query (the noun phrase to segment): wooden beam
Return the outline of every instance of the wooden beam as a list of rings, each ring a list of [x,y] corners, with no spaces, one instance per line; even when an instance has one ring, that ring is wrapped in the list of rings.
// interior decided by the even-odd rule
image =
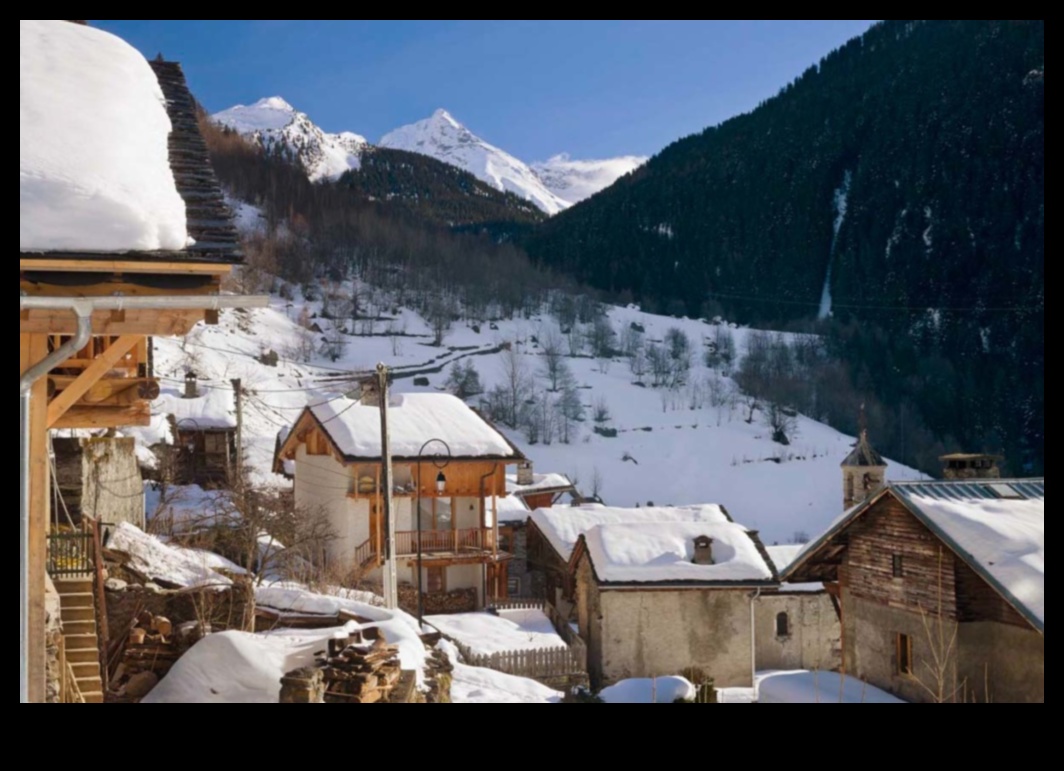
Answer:
[[[124,311],[124,318],[115,318],[110,310],[93,313],[92,322],[93,334],[97,336],[119,336],[130,335],[167,337],[187,335],[196,324],[204,320],[205,310],[186,310],[144,311]],[[67,311],[54,311],[34,310],[20,316],[20,334],[73,334],[76,330],[76,320],[73,314]]]
[[[27,652],[29,676],[29,702],[44,703],[46,691],[46,667],[45,602],[47,535],[50,508],[47,415],[47,378],[41,378],[33,389],[29,430],[30,436],[30,501],[28,583],[29,598],[28,615],[29,646]],[[21,374],[48,355],[48,337],[43,335],[20,335]]]
[[[20,271],[41,272],[159,274],[204,275],[228,275],[232,270],[232,265],[209,263],[159,262],[108,260],[40,259],[20,259]]]
[[[133,335],[126,335],[113,342],[80,376],[57,396],[48,406],[47,421],[48,428],[53,428],[62,416],[72,407],[131,351],[140,343],[141,337]]]
[[[130,426],[149,426],[151,419],[150,404],[146,402],[140,402],[128,407],[90,407],[76,406],[67,411],[51,428],[55,429],[106,429]]]
[[[109,378],[105,377],[92,387],[80,400],[86,405],[127,405],[139,400],[151,401],[158,398],[161,389],[157,380],[146,378]],[[49,380],[49,392],[59,393],[70,386],[77,378],[70,375],[50,375]]]
[[[221,282],[208,276],[191,277],[196,280],[175,281],[167,283],[163,277],[151,283],[133,283],[119,279],[113,279],[102,274],[89,274],[100,278],[99,283],[79,284],[52,283],[42,280],[34,281],[20,280],[20,292],[27,297],[110,297],[118,295],[129,297],[162,296],[199,296],[217,294],[220,288]]]

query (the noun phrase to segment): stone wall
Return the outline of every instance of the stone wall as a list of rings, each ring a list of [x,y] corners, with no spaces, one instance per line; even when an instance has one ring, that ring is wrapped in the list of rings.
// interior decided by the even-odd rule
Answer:
[[[927,688],[938,691],[934,676],[924,663],[936,660],[932,640],[938,637],[938,622],[915,612],[889,607],[844,593],[844,654],[847,673],[910,702],[934,702]],[[1033,630],[1025,630],[1010,625],[988,622],[959,624],[946,620],[942,630],[947,641],[957,634],[957,650],[949,667],[947,691],[959,691],[959,698],[970,702],[1019,703],[1044,703],[1044,637]],[[912,639],[915,677],[898,673],[897,637],[900,633]],[[932,625],[932,636],[928,634],[927,623]]]
[[[61,689],[62,672],[60,668],[59,651],[62,638],[61,605],[60,597],[50,577],[46,577],[45,609],[46,673],[46,680],[45,699],[46,703],[61,703]]]
[[[841,665],[841,625],[830,597],[825,591],[820,593],[764,594],[758,599],[756,607],[756,658],[758,670],[791,670],[836,671]],[[778,618],[780,614],[787,614],[787,635],[778,635]]]
[[[150,587],[129,585],[109,580],[106,595],[108,626],[113,639],[120,639],[134,626],[138,617],[145,612],[169,619],[175,627],[190,622],[199,622],[204,616],[213,632],[247,629],[249,621],[253,622],[255,609],[253,588],[250,584],[240,583],[224,590],[200,591],[183,590],[171,591]]]
[[[141,529],[145,528],[145,512],[142,481],[133,438],[58,439],[54,440],[56,456],[56,478],[65,504],[74,522],[80,522],[82,515],[95,518],[107,524],[114,525],[127,522]]]

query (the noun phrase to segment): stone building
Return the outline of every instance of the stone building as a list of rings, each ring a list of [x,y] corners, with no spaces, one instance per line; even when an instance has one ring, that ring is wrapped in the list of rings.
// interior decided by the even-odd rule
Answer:
[[[131,438],[104,438],[85,439],[53,438],[56,469],[56,481],[61,503],[52,514],[62,525],[80,525],[84,516],[111,526],[126,522],[141,529],[145,528],[145,506],[140,468],[136,453],[135,441]]]
[[[571,561],[576,581],[576,611],[580,635],[588,647],[588,673],[596,689],[625,679],[667,676],[698,669],[721,687],[753,687],[756,643],[754,621],[759,593],[776,588],[779,577],[757,535],[721,516],[717,522],[670,522],[600,525],[580,536]]]
[[[893,483],[843,516],[830,529],[804,550],[782,576],[790,582],[824,582],[839,604],[842,620],[843,672],[911,702],[953,702],[1044,703],[1044,480],[965,480],[937,482]]]
[[[844,491],[843,511],[847,511],[877,492],[884,486],[886,479],[887,463],[870,443],[867,430],[862,430],[858,441],[853,450],[842,464]]]

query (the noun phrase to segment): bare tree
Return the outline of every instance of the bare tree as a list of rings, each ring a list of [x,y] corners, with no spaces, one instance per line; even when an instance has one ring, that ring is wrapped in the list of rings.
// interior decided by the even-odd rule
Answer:
[[[797,422],[796,415],[790,410],[775,403],[769,403],[764,415],[766,424],[773,432],[772,441],[784,446],[789,446],[797,436]]]
[[[434,336],[434,346],[442,347],[446,335],[451,331],[456,313],[456,309],[452,300],[446,297],[435,297],[430,303],[426,313],[427,319]]]
[[[319,350],[321,355],[333,362],[337,362],[343,358],[346,352],[348,344],[347,338],[344,332],[335,326],[325,335]]]
[[[564,341],[556,329],[552,328],[541,340],[540,344],[543,355],[545,372],[550,385],[550,390],[555,393],[559,390],[565,365],[564,354]]]
[[[501,356],[503,381],[501,387],[505,397],[506,416],[504,422],[514,428],[520,425],[526,403],[530,396],[533,389],[533,381],[529,374],[523,357],[512,346]]]
[[[602,315],[594,320],[589,329],[588,336],[593,355],[599,359],[612,358],[614,351],[614,345],[616,338],[616,333],[607,315]]]
[[[578,438],[577,424],[584,420],[585,412],[579,393],[574,386],[568,386],[562,393],[557,402],[557,411],[562,443],[570,444]]]

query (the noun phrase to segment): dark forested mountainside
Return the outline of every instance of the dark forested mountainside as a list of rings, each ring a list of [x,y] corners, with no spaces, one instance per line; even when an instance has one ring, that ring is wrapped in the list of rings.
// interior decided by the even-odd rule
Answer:
[[[266,153],[236,133],[219,128],[204,117],[201,124],[217,174],[225,187],[237,198],[260,207],[266,217],[265,232],[247,243],[251,263],[267,274],[278,276],[287,282],[308,285],[324,279],[338,280],[354,276],[382,290],[394,289],[413,306],[438,315],[456,313],[509,315],[542,301],[547,290],[572,286],[572,282],[533,265],[522,250],[498,239],[499,228],[527,227],[541,215],[526,211],[526,204],[492,190],[485,196],[479,185],[467,187],[469,175],[455,169],[453,175],[436,167],[445,165],[429,159],[415,167],[421,171],[392,175],[381,167],[407,161],[406,153],[376,151],[388,164],[370,160],[367,180],[356,184],[346,176],[344,183],[312,183],[302,168],[277,155]],[[418,188],[435,197],[433,205],[386,199],[385,190],[394,190],[398,198],[419,196]],[[431,181],[434,177],[454,176],[455,187],[445,194],[443,181]],[[454,216],[467,221],[462,228],[444,226]],[[463,186],[475,204],[460,204]],[[494,218],[504,213],[513,218],[498,226]]]
[[[383,148],[369,148],[363,154],[361,168],[345,174],[338,182],[367,200],[384,202],[410,210],[426,221],[449,227],[461,228],[508,223],[530,224],[542,221],[546,216],[531,203],[511,193],[503,193],[465,171],[425,155]]]
[[[640,170],[593,199],[545,223],[527,241],[532,258],[593,285],[668,312],[703,313],[719,311],[740,322],[772,324],[814,317],[829,309],[834,322],[825,327],[847,368],[847,386],[874,401],[884,450],[913,461],[912,435],[933,436],[942,448],[1004,451],[1014,473],[1040,473],[1044,458],[1044,20],[888,20],[836,51],[755,111],[672,145]],[[854,428],[854,417],[834,416],[842,428]]]

